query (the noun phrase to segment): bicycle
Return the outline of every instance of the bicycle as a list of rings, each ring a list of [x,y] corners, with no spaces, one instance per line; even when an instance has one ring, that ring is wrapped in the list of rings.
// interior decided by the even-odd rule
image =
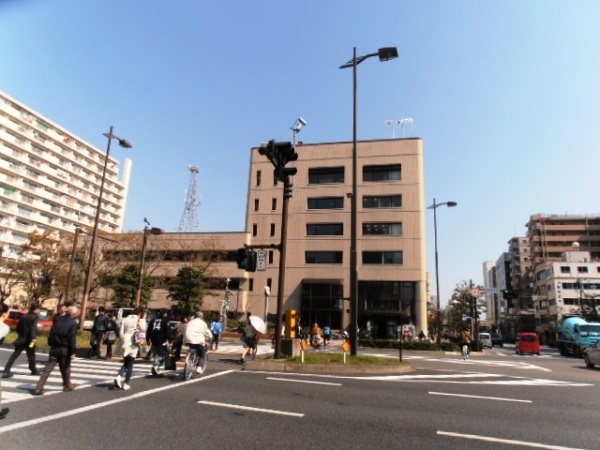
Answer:
[[[183,377],[186,381],[190,380],[193,374],[197,372],[201,374],[203,374],[206,368],[208,359],[207,344],[190,344],[190,346],[185,362],[184,366]],[[201,370],[198,372],[198,368]]]

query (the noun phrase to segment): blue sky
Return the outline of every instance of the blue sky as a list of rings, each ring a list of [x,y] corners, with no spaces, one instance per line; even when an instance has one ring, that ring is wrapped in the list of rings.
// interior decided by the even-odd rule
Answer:
[[[115,158],[131,157],[134,163],[125,230],[142,230],[144,216],[154,225],[175,232],[182,216],[190,164],[199,166],[200,231],[243,231],[250,148],[270,139],[291,140],[290,126],[299,115],[309,122],[298,137],[306,143],[352,140],[352,73],[338,68],[352,57],[353,46],[361,56],[387,46],[398,46],[400,58],[382,65],[375,57],[359,68],[359,139],[391,138],[392,130],[384,121],[412,117],[415,127],[406,126],[403,133],[424,138],[427,202],[457,201],[458,208],[438,208],[438,240],[442,304],[461,280],[482,281],[482,261],[498,259],[511,237],[526,234],[525,224],[531,214],[598,214],[597,174],[600,157],[597,133],[600,108],[600,1],[387,1],[365,2],[341,0],[292,2],[280,0],[212,2],[197,0],[129,0],[0,0],[0,89],[103,150],[107,146],[104,134],[114,124],[116,134],[134,143],[132,151],[115,147]],[[434,280],[433,215],[428,211],[429,268]]]

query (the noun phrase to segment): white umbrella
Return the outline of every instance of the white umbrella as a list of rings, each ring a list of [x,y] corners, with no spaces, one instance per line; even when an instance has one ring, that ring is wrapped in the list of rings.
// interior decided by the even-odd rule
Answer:
[[[250,315],[249,320],[252,326],[259,332],[263,334],[266,334],[267,330],[267,326],[265,322],[258,316],[254,315]]]

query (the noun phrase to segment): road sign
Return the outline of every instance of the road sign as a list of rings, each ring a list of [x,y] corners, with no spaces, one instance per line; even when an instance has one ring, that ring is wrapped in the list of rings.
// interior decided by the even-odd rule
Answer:
[[[267,251],[265,250],[258,250],[257,253],[257,263],[256,267],[257,271],[266,271],[266,259]]]
[[[478,288],[472,288],[471,290],[471,294],[473,297],[477,297],[477,298],[481,296],[482,294],[481,290]]]

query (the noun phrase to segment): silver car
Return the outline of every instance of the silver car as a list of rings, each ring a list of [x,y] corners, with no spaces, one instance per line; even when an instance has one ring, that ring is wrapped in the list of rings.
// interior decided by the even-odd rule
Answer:
[[[594,368],[596,364],[600,364],[600,348],[599,344],[595,344],[588,347],[584,350],[584,358],[586,367],[590,368]]]

